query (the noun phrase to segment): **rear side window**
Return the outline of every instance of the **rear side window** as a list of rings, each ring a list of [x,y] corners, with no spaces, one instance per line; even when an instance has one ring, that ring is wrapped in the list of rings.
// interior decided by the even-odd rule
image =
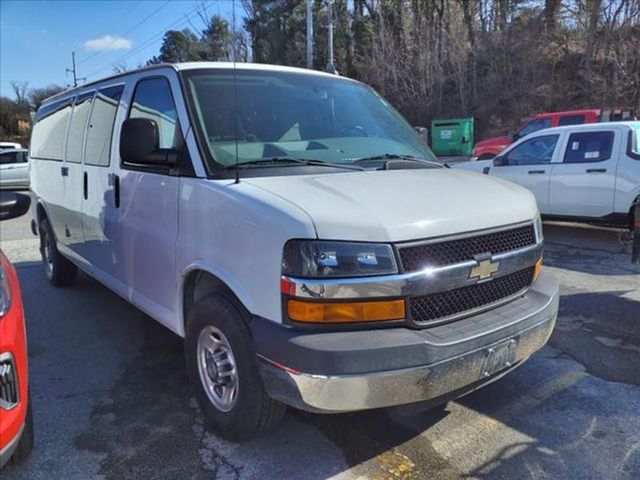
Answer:
[[[123,86],[119,85],[103,89],[98,91],[93,102],[87,133],[87,137],[85,151],[85,164],[99,166],[108,166],[110,162],[110,154],[115,120],[119,103],[123,90]]]
[[[559,117],[558,126],[576,125],[585,123],[585,115],[581,114],[582,115],[569,115]]]
[[[574,133],[570,135],[564,158],[564,163],[583,163],[598,162],[606,160],[611,157],[614,138],[614,132],[610,131],[596,131],[588,132]]]
[[[175,105],[169,83],[166,78],[160,77],[152,78],[141,80],[136,87],[130,112],[128,118],[147,118],[156,122],[159,132],[159,147],[163,149],[169,149],[177,147],[181,138],[177,125],[177,115]]]
[[[65,141],[67,136],[67,129],[71,112],[71,99],[61,101],[41,107],[37,114],[35,123],[31,139],[31,157],[35,158],[61,161],[64,156]]]
[[[81,95],[76,98],[70,122],[66,153],[66,161],[73,163],[81,163],[82,159],[82,151],[86,124],[90,109],[94,93],[93,91]]]

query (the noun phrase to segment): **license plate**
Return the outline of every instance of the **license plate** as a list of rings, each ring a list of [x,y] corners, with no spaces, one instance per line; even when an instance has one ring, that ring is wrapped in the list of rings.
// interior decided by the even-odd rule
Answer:
[[[515,362],[516,358],[516,351],[517,343],[515,339],[511,339],[507,341],[494,346],[487,349],[483,367],[483,376],[488,377],[502,370],[512,366]]]

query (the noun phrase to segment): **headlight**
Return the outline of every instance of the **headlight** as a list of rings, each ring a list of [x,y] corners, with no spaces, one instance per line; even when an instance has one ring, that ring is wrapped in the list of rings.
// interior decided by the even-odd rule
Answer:
[[[4,316],[9,309],[11,302],[11,292],[8,275],[2,267],[0,267],[0,317]]]
[[[386,244],[339,242],[308,240],[292,240],[286,244],[283,252],[282,273],[289,276],[307,278],[325,278],[356,277],[393,274],[399,272],[392,247]]]

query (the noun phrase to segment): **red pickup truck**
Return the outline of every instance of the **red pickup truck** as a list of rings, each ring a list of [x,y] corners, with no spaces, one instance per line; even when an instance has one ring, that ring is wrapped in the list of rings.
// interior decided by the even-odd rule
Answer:
[[[611,109],[603,109],[594,108],[588,109],[546,113],[539,114],[526,120],[517,130],[505,136],[490,138],[476,143],[473,150],[472,156],[477,159],[482,160],[493,158],[501,151],[512,143],[525,136],[539,130],[546,128],[587,123],[614,121],[635,120],[635,115],[632,109],[625,108]]]

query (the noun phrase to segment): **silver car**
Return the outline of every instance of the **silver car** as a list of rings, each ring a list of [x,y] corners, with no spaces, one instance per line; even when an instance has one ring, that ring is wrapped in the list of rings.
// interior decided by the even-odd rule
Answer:
[[[23,189],[29,188],[29,174],[28,149],[5,149],[0,151],[0,188]]]

